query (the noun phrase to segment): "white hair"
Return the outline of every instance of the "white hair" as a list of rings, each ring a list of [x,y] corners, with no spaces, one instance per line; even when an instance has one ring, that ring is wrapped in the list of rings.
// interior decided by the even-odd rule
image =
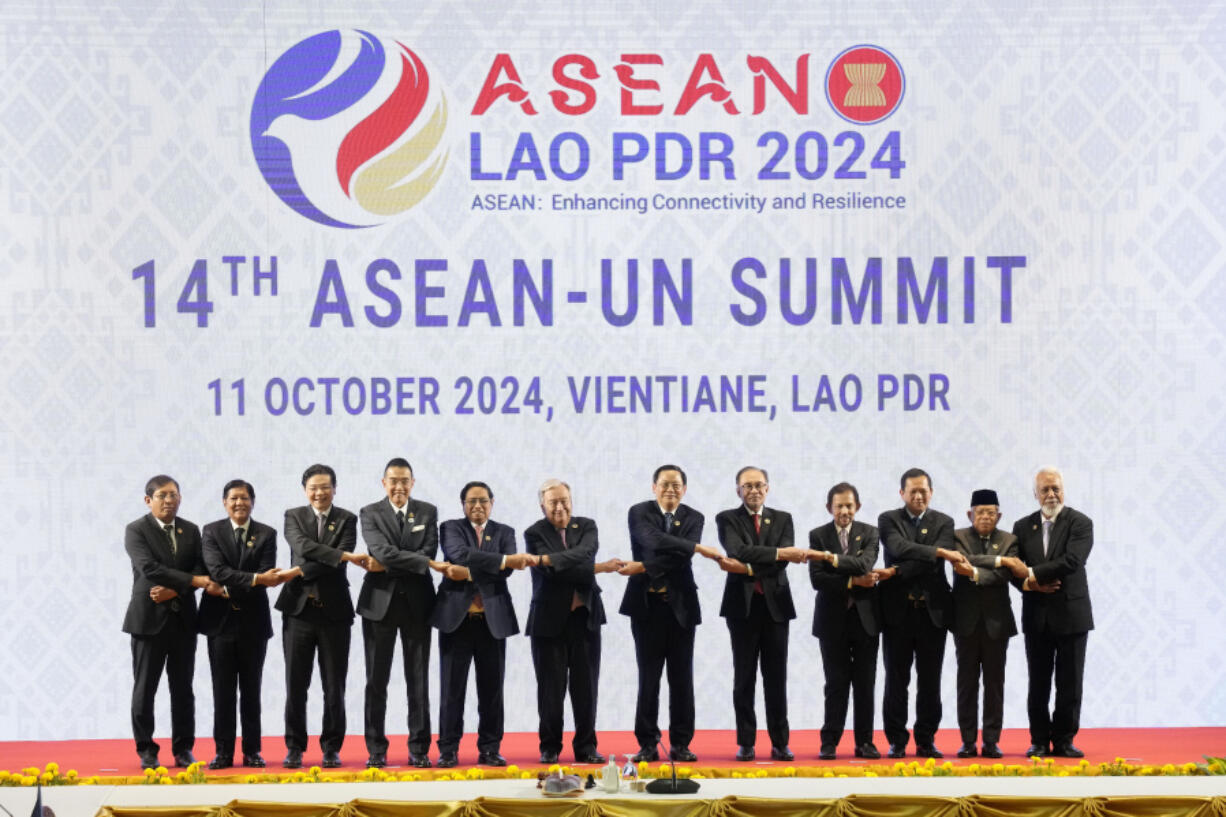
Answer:
[[[554,478],[550,478],[543,482],[538,490],[538,503],[542,505],[545,493],[554,488],[561,487],[565,488],[569,496],[571,492],[570,485],[561,480]]]
[[[1055,476],[1063,485],[1063,474],[1057,467],[1051,466],[1046,466],[1040,468],[1035,475],[1035,479],[1037,482],[1038,477],[1046,474]]]

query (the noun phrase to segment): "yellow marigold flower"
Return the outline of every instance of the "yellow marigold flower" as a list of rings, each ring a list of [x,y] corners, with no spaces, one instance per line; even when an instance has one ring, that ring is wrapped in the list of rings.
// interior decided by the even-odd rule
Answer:
[[[1168,763],[1161,767],[1163,774],[1172,775],[1176,774],[1176,770],[1173,764]]]
[[[155,769],[150,767],[143,770],[143,775],[147,778],[155,777],[156,773]]]
[[[180,771],[175,775],[175,779],[180,782],[186,782],[189,777],[188,773],[185,771]]]
[[[39,774],[41,770],[37,767],[27,767],[22,770],[23,776],[35,776]]]
[[[245,775],[245,782],[251,784],[259,782],[257,776],[253,774]]]
[[[99,782],[99,776],[91,776],[82,780],[81,783],[84,785],[97,785]]]
[[[519,767],[515,764],[511,764],[506,767],[505,772],[509,775],[518,775],[520,771]]]
[[[1197,764],[1193,762],[1188,762],[1182,765],[1182,770],[1186,773],[1191,773],[1197,770]]]
[[[1045,763],[1050,766],[1055,765],[1056,762],[1054,758],[1050,757],[1049,757],[1045,759]]]
[[[75,780],[78,778],[78,774],[77,770],[73,769],[69,769],[65,774],[66,779],[71,780]]]
[[[37,782],[37,778],[31,775],[27,775],[22,778],[21,782],[23,786],[33,786]]]
[[[312,775],[319,775],[322,771],[321,767],[315,765],[310,767],[308,771]]]
[[[163,777],[159,779],[159,784],[168,785],[172,785],[173,781],[170,777],[166,776],[168,777]]]
[[[555,763],[550,765],[547,770],[549,774],[553,775],[560,771],[561,768],[560,765]],[[645,772],[646,763],[641,764]]]
[[[1062,777],[1066,777],[1070,776],[1068,771],[1061,770],[1057,775],[1057,776]]]
[[[160,776],[165,776],[169,774],[168,769],[164,766],[159,765],[156,769],[156,773]]]
[[[793,766],[788,766],[783,769],[783,776],[788,777],[794,777],[796,774],[796,768]]]
[[[877,773],[875,772],[870,771],[866,771],[864,775],[866,777],[870,777],[874,778],[878,777]]]
[[[1079,761],[1078,765],[1084,768],[1090,765],[1089,761],[1084,758]]]
[[[923,764],[925,768],[930,769],[934,768],[936,764],[934,758],[929,757]]]
[[[45,771],[50,773],[54,775],[59,771],[59,764],[53,761],[47,763],[45,767]]]
[[[944,770],[949,771],[953,769],[953,765],[952,762],[947,760],[940,767]]]
[[[980,765],[977,763],[972,763],[967,767],[969,772],[973,774],[978,774],[980,770]]]
[[[530,779],[534,776],[528,771],[521,771],[519,775],[521,779]]]
[[[901,761],[897,761],[892,765],[895,770],[901,771],[907,765]]]
[[[468,769],[467,774],[468,779],[476,780],[480,780],[484,779],[484,770],[475,767]]]
[[[1000,763],[992,764],[992,770],[994,774],[1002,774],[1005,770],[1004,765]]]
[[[6,770],[0,770],[0,781],[4,781],[8,780],[12,776],[10,772]]]
[[[739,771],[733,771],[732,773],[732,777],[735,778],[743,778],[743,773]]]

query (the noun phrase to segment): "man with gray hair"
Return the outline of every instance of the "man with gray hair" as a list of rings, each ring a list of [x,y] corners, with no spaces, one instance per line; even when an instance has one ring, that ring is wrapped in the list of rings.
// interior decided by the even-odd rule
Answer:
[[[1059,469],[1043,468],[1035,475],[1034,494],[1040,505],[1039,510],[1014,522],[1020,558],[1003,560],[1014,574],[1014,584],[1023,591],[1022,623],[1029,671],[1028,711],[1031,739],[1028,756],[1083,757],[1083,752],[1072,743],[1079,727],[1087,633],[1094,627],[1085,565],[1093,545],[1093,523],[1085,514],[1064,505],[1063,480]],[[1055,681],[1055,707],[1049,711],[1053,674]]]
[[[607,621],[595,573],[618,571],[626,563],[616,558],[597,564],[595,558],[599,546],[596,522],[592,519],[571,516],[571,492],[568,483],[549,478],[540,487],[537,495],[544,517],[524,531],[525,552],[541,557],[532,568],[533,595],[525,632],[529,636],[537,684],[540,762],[556,763],[562,747],[564,698],[569,687],[575,730],[572,746],[576,763],[602,764],[606,759],[598,753],[595,726],[601,649],[600,628]]]

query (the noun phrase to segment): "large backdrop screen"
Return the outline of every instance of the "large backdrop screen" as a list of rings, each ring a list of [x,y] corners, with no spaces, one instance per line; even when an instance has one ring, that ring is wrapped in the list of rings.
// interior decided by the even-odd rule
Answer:
[[[416,471],[415,495],[459,517],[461,484],[479,478],[495,488],[494,517],[521,530],[540,516],[535,489],[548,476],[571,483],[576,513],[598,521],[602,557],[629,557],[626,508],[649,497],[653,468],[674,461],[689,472],[688,503],[707,514],[706,542],[716,544],[714,513],[735,505],[734,472],[749,463],[770,471],[770,505],[793,512],[799,539],[827,519],[825,491],[840,479],[859,486],[866,521],[899,504],[898,475],[916,465],[934,475],[934,505],[963,524],[972,489],[996,488],[1007,524],[1034,509],[1032,474],[1044,464],[1063,468],[1067,502],[1094,518],[1096,543],[1088,566],[1097,629],[1089,639],[1083,724],[1095,726],[1226,725],[1219,554],[1226,529],[1222,304],[1226,302],[1226,14],[1221,3],[894,4],[869,3],[234,3],[4,4],[0,94],[2,473],[6,523],[0,714],[4,739],[126,737],[132,661],[120,626],[131,584],[122,528],[144,513],[143,483],[157,472],[181,481],[184,517],[200,524],[222,517],[221,485],[239,476],[257,487],[256,518],[280,528],[307,464],[325,461],[339,472],[337,504],[353,510],[380,498],[383,463],[404,455]],[[695,663],[699,728],[732,728],[729,637],[717,613],[724,575],[706,560],[695,565],[704,612]],[[601,575],[608,610],[598,728],[631,729],[637,672],[627,618],[615,614],[625,579]],[[793,728],[819,727],[823,679],[806,572],[791,568],[799,618],[791,627],[790,696]],[[528,639],[516,636],[507,652],[508,730],[537,728]],[[277,634],[264,672],[264,731],[280,735],[285,673]],[[1009,648],[1005,726],[1025,726],[1025,660],[1020,637]],[[351,733],[361,729],[362,639],[354,636],[347,697]],[[204,640],[196,666],[198,733],[212,722]],[[954,725],[953,647],[944,674],[947,728]],[[389,722],[404,725],[403,680],[393,680]],[[529,578],[510,579],[521,622],[527,617]],[[170,727],[165,693],[159,697],[159,732]]]

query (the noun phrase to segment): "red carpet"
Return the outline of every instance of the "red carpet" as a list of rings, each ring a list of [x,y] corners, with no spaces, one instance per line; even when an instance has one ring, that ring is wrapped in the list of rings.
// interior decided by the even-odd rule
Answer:
[[[1131,763],[1155,765],[1203,761],[1202,754],[1226,755],[1226,728],[1197,728],[1115,729],[1088,729],[1080,732],[1075,742],[1092,764],[1121,757]],[[133,775],[141,773],[132,740],[104,740],[21,742],[0,742],[0,769],[10,771],[54,761],[64,769],[75,769],[82,775]],[[753,768],[755,764],[738,764],[734,759],[736,748],[733,731],[699,730],[691,747],[698,757],[697,765],[739,766]],[[791,765],[843,765],[855,762],[850,732],[841,741],[837,761],[817,761],[820,740],[817,730],[793,731],[791,747],[797,758]],[[507,735],[501,751],[508,761],[523,767],[538,766],[538,754],[536,733],[515,733]],[[1006,729],[1000,745],[1005,754],[1002,763],[1025,763],[1024,751],[1029,745],[1027,729]],[[600,732],[600,751],[617,753],[619,764],[624,761],[623,753],[638,751],[631,732]],[[362,770],[367,756],[361,734],[348,736],[341,754],[345,770]],[[280,763],[285,751],[281,737],[268,737],[263,742],[268,772],[283,772]],[[956,729],[939,731],[936,744],[958,766],[984,760],[958,760],[954,755],[960,743]],[[405,736],[391,737],[390,768],[403,768],[408,761]],[[476,763],[475,735],[465,735],[460,752],[461,767]],[[211,739],[198,738],[194,752],[196,759],[207,762],[214,753]],[[304,757],[304,766],[318,765],[321,754],[314,738]],[[757,748],[759,763],[769,762],[769,743],[762,731]],[[168,766],[173,762],[168,739],[158,739],[163,748],[159,761]],[[568,741],[560,759],[566,765],[572,761]],[[876,733],[876,745],[883,751],[888,747],[881,733]],[[437,749],[431,748],[431,761],[437,761]],[[1059,758],[1058,763],[1065,764],[1078,762]],[[241,767],[224,774],[242,773]],[[893,763],[885,758],[877,763]],[[907,761],[916,759],[909,753]]]

